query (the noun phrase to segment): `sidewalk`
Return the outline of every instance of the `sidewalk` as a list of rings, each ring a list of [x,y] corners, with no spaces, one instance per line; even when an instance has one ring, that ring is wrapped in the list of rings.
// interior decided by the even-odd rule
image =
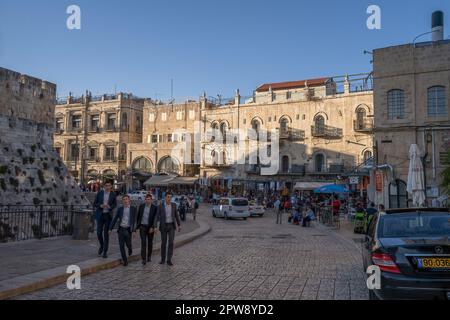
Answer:
[[[85,241],[72,240],[71,237],[62,237],[40,240],[32,240],[12,243],[0,244],[0,300],[9,298],[52,286],[66,281],[68,276],[65,269],[70,265],[76,265],[80,267],[83,275],[115,267],[120,265],[120,257],[117,233],[113,232],[110,237],[110,246],[107,260],[97,256],[98,244],[96,234],[90,234],[90,239]],[[175,247],[179,247],[200,237],[210,231],[210,226],[202,221],[201,215],[197,215],[197,221],[192,221],[192,216],[188,215],[186,222],[182,222],[181,232],[175,235]],[[129,258],[129,262],[140,260],[140,240],[139,233],[135,234],[133,241],[133,255]],[[154,259],[159,261],[160,245],[160,233],[155,236],[153,248]]]

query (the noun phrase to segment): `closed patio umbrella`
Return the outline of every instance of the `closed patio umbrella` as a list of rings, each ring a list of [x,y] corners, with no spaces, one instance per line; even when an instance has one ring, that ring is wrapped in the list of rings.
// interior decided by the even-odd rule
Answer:
[[[409,167],[407,188],[407,192],[411,195],[413,206],[420,207],[424,206],[426,198],[424,188],[424,175],[423,166],[420,157],[420,150],[416,144],[412,144],[410,148],[409,155],[410,160]]]

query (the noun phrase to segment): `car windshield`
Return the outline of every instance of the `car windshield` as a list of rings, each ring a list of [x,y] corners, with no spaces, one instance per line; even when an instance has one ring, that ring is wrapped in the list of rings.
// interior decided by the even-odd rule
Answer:
[[[235,206],[247,206],[248,204],[248,200],[244,199],[233,199],[232,201],[232,205]]]
[[[414,212],[412,213],[404,213],[384,215],[381,217],[378,229],[378,236],[381,238],[417,237],[450,236],[450,213],[432,212]]]

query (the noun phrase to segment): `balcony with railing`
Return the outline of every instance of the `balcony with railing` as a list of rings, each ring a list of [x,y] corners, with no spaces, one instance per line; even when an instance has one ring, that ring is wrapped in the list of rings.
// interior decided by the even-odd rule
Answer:
[[[359,132],[366,132],[368,133],[373,132],[374,127],[374,123],[373,119],[368,118],[366,119],[358,120],[354,120],[354,131]]]
[[[279,129],[279,138],[281,139],[285,139],[291,141],[301,141],[305,140],[305,131],[303,130],[292,128],[286,128],[284,129]]]
[[[104,162],[116,162],[117,160],[117,158],[115,156],[105,155],[103,159]]]
[[[314,137],[321,138],[338,139],[343,137],[343,129],[325,125],[323,126],[312,126],[311,129],[311,135]]]

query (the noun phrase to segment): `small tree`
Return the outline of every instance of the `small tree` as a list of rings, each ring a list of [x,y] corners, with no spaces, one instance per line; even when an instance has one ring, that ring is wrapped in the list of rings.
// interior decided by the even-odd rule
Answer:
[[[450,193],[450,152],[448,152],[445,158],[445,162],[444,163],[446,167],[442,173],[442,177],[443,179],[441,185],[441,186],[443,189],[443,193],[447,194],[448,196]]]

